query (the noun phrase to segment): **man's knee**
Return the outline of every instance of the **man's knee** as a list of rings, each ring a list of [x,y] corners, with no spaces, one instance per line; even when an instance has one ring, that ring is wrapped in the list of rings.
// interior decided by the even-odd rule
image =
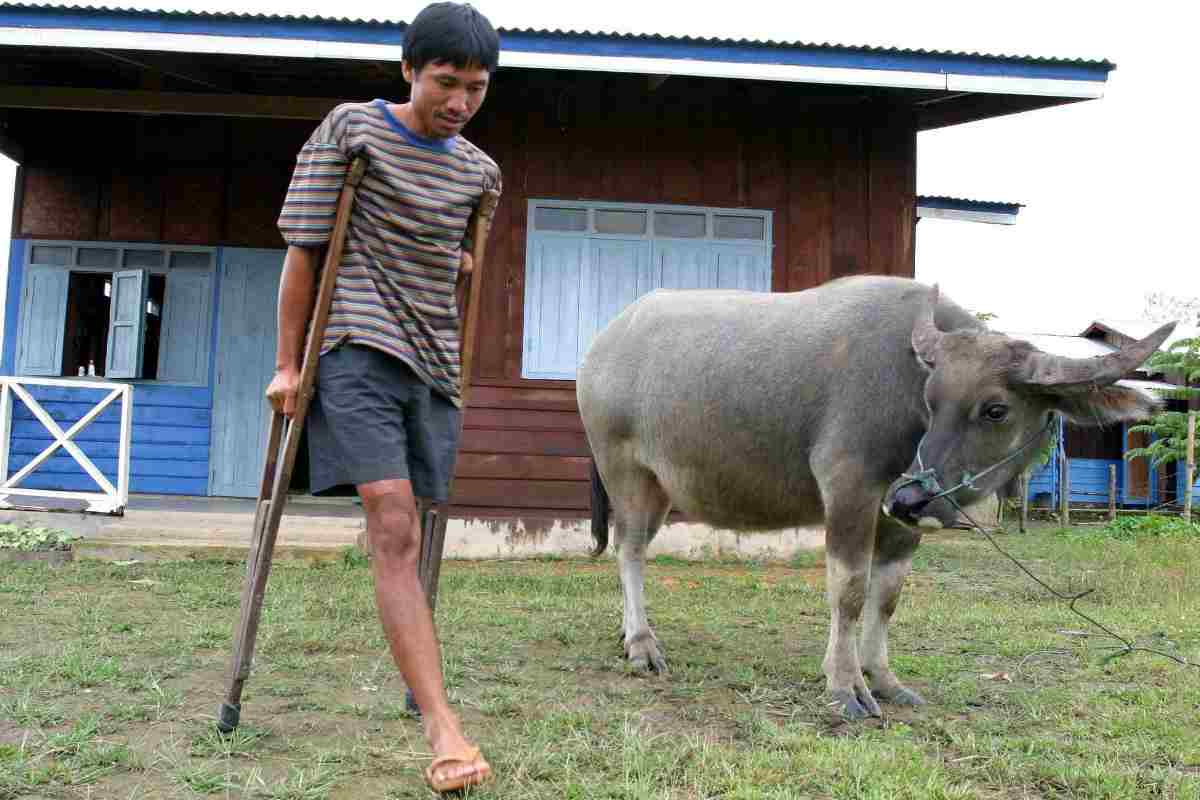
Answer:
[[[415,504],[391,498],[385,498],[376,503],[372,503],[367,512],[367,526],[372,558],[391,562],[416,564],[419,559],[420,543],[419,513]]]

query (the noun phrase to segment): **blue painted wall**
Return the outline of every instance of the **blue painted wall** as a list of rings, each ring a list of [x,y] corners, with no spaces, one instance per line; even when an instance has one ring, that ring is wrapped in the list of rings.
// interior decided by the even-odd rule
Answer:
[[[206,495],[211,409],[211,389],[163,386],[148,383],[135,385],[133,392],[133,420],[130,492]],[[73,439],[115,487],[119,451],[120,405],[116,401]],[[29,386],[30,393],[64,431],[84,415],[107,393],[99,389]],[[50,435],[23,402],[14,397],[9,474],[16,472],[52,442]],[[71,455],[60,449],[19,485],[27,488],[100,491]]]
[[[1117,502],[1121,503],[1122,489],[1122,459],[1095,459],[1073,458],[1070,462],[1070,502],[1077,503],[1108,504],[1109,466],[1117,467]]]
[[[23,288],[23,268],[28,240],[13,238],[10,244],[10,256],[7,281],[7,289],[5,305],[5,329],[3,333],[3,346],[0,352],[0,374],[13,375],[16,355],[16,333],[19,329],[18,320],[21,302],[21,295]]]
[[[134,382],[130,491],[136,493],[207,495],[212,412],[212,358],[206,386],[183,386],[149,382]],[[120,405],[116,401],[73,439],[115,487],[119,451]],[[106,395],[103,390],[78,388],[30,386],[30,393],[65,431]],[[15,473],[53,441],[49,434],[24,403],[14,396],[9,475]],[[60,449],[19,485],[30,488],[76,491],[98,491],[96,484],[65,450]],[[2,362],[3,374],[13,375],[26,241],[13,239],[10,259]],[[209,347],[215,347],[217,325],[221,256],[218,250],[213,292]]]
[[[1181,505],[1184,501],[1186,484],[1186,461],[1179,461],[1177,468],[1177,496]],[[1194,474],[1195,480],[1192,493],[1194,508],[1200,508],[1200,468],[1197,468]]]
[[[1073,458],[1069,460],[1070,470],[1070,503],[1108,504],[1109,466],[1117,467],[1117,501],[1120,506],[1126,504],[1124,493],[1125,470],[1121,459],[1095,459]],[[1029,477],[1029,502],[1041,505],[1056,505],[1058,501],[1058,469],[1056,461],[1051,461]]]
[[[1037,505],[1052,506],[1057,504],[1058,468],[1056,459],[1052,458],[1044,465],[1029,476],[1028,491],[1028,498],[1031,505]]]

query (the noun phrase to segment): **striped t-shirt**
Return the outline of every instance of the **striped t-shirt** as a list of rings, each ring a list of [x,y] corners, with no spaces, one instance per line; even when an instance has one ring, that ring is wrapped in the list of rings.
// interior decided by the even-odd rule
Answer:
[[[339,195],[351,160],[360,153],[368,158],[367,170],[357,190],[321,354],[346,341],[376,348],[406,362],[422,380],[460,406],[459,323],[455,291],[462,250],[468,243],[468,219],[485,190],[500,189],[501,173],[493,159],[461,136],[437,140],[420,137],[396,119],[383,99],[369,103],[343,104],[331,111],[302,148],[277,225],[289,246],[320,247],[331,238]]]

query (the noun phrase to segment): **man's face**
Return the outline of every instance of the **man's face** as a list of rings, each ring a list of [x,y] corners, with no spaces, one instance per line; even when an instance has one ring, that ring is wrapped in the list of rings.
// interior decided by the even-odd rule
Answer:
[[[403,63],[404,78],[411,84],[411,101],[413,111],[421,128],[417,133],[432,138],[446,138],[458,135],[479,109],[486,95],[490,77],[487,70],[475,64],[461,69],[447,62],[430,62],[415,74],[408,62]]]

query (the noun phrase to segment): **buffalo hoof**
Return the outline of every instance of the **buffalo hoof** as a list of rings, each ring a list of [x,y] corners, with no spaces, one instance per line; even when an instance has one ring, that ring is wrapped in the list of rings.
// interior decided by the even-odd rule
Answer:
[[[870,717],[882,717],[882,712],[876,700],[868,693],[858,693],[849,689],[831,691],[832,705],[839,706],[843,717],[852,721],[860,721]]]
[[[654,635],[648,633],[636,636],[625,644],[625,652],[630,665],[635,670],[648,672],[652,670],[660,674],[665,674],[667,670],[667,662]]]

